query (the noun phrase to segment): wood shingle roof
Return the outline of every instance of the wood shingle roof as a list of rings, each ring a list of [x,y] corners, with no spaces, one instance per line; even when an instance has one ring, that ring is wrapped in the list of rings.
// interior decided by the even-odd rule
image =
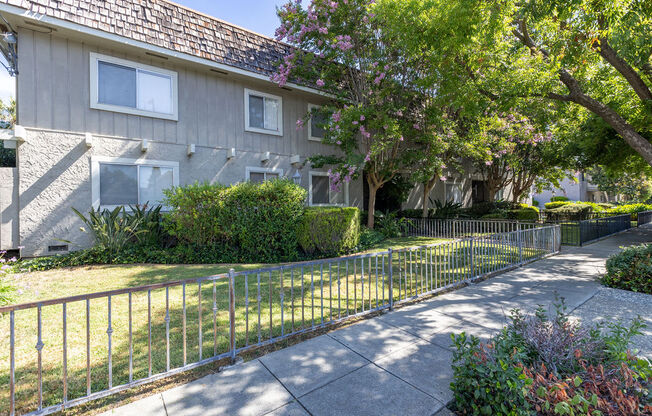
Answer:
[[[0,0],[0,3],[4,3],[37,13],[160,47],[176,52],[188,54],[216,62],[265,75],[271,75],[282,58],[291,51],[291,47],[267,37],[257,34],[220,20],[165,0]]]

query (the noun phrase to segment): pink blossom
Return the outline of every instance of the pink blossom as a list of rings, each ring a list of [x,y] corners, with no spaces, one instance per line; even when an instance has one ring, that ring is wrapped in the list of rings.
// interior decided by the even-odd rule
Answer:
[[[326,84],[325,83],[322,79],[319,79],[316,81],[316,85],[320,87],[322,87]]]
[[[441,176],[440,179],[442,181],[446,181],[447,179],[447,177],[445,176]]]
[[[357,121],[353,121],[352,123],[353,125],[357,125],[360,123]]]
[[[360,116],[360,121],[364,121],[365,120],[365,116],[363,115]]]
[[[302,119],[298,119],[296,123],[296,129],[299,130],[303,128],[304,126],[304,121]]]

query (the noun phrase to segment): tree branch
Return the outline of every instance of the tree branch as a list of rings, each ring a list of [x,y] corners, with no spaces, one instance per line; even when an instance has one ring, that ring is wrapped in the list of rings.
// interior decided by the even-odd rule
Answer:
[[[597,53],[623,76],[631,86],[642,101],[652,101],[652,92],[647,85],[633,67],[628,64],[609,44],[606,38],[599,38],[599,44],[592,46]]]

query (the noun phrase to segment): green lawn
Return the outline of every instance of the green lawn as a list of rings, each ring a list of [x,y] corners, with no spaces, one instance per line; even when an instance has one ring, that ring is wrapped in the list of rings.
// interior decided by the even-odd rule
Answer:
[[[329,265],[308,265],[290,270],[251,273],[264,265],[131,265],[82,267],[14,275],[16,285],[22,292],[16,301],[20,303],[225,273],[231,268],[247,273],[235,278],[236,338],[238,348],[295,331],[382,305],[389,301],[388,258],[345,260]],[[228,280],[203,281],[200,292],[197,282],[186,283],[186,363],[198,361],[200,343],[203,358],[227,352],[229,339],[228,300]],[[468,243],[457,242],[393,256],[393,296],[395,301],[468,277],[470,264],[464,259]],[[170,369],[183,365],[183,329],[182,286],[151,290],[151,374],[165,371],[167,366],[166,313],[169,309]],[[16,311],[16,397],[20,410],[34,410],[37,401],[36,309]],[[42,307],[43,373],[44,406],[61,402],[63,339],[62,304]],[[86,390],[86,305],[84,300],[67,304],[68,399],[83,396]],[[89,330],[92,392],[108,388],[108,307],[106,298],[90,300]],[[111,299],[112,361],[113,385],[119,385],[129,380],[129,296],[123,293]],[[148,291],[132,294],[133,356],[133,379],[147,377],[149,370]],[[0,320],[0,413],[7,413],[9,370],[9,316],[5,314]],[[475,273],[495,270],[517,259],[513,248],[496,249],[476,247],[474,265]],[[427,238],[402,238],[389,240],[369,250],[373,252],[432,244],[444,240]],[[201,343],[197,324],[201,316]],[[213,298],[217,309],[213,314]],[[170,308],[166,310],[166,295]]]

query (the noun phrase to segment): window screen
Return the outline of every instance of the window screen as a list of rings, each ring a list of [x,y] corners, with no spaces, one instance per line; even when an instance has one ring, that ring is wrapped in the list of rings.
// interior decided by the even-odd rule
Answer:
[[[264,97],[253,96],[249,96],[249,121],[250,127],[261,128],[261,129],[265,128],[264,123]]]
[[[136,88],[136,69],[106,62],[98,61],[98,99],[99,103],[136,108],[137,91]]]
[[[169,167],[140,166],[139,171],[139,186],[140,194],[139,199],[141,204],[158,205],[162,203],[164,198],[163,190],[173,187],[173,169]]]
[[[258,96],[251,93],[248,97],[249,127],[267,130],[279,131],[279,118],[280,100],[268,97]]]
[[[318,110],[314,110],[311,114],[311,121],[310,126],[311,130],[310,133],[311,137],[320,139],[324,138],[325,134],[325,130],[323,126],[328,120],[327,116],[322,111]]]
[[[138,167],[134,165],[100,164],[100,205],[107,206],[123,205],[138,204]]]
[[[138,108],[142,110],[169,114],[173,113],[172,81],[169,76],[161,75],[147,71],[138,71]]]
[[[312,178],[312,204],[330,204],[329,185],[329,176],[313,175]]]

